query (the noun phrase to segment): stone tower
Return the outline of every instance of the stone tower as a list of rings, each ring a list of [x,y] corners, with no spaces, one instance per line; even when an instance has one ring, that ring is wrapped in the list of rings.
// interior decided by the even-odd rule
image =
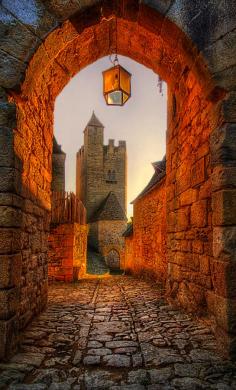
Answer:
[[[61,147],[57,142],[55,136],[53,139],[53,145],[52,166],[52,179],[51,188],[53,192],[65,192],[65,164],[66,154],[62,151]]]
[[[126,172],[127,168],[126,141],[119,141],[118,147],[114,145],[114,140],[109,140],[108,145],[104,145],[104,126],[99,120],[93,112],[92,116],[84,130],[84,144],[77,153],[76,176],[76,194],[81,199],[87,210],[88,222],[89,222],[104,200],[110,192],[115,194],[125,214],[126,214],[126,193],[127,189],[126,178],[127,174]]]

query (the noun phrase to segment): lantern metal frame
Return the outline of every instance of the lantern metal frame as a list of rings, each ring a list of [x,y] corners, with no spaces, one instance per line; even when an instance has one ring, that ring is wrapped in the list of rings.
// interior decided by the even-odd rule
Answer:
[[[113,67],[110,68],[102,72],[103,76],[103,95],[108,106],[124,106],[124,105],[130,98],[132,94],[131,91],[131,80],[132,74],[119,64],[117,57],[117,54],[115,59]],[[110,71],[115,70],[118,69],[119,71],[119,78],[118,76],[119,83],[118,88],[109,90],[105,92],[105,74],[109,72]],[[122,103],[118,104],[112,103],[108,103],[107,99],[108,95],[112,93],[113,92],[119,92],[119,90],[122,94]],[[130,90],[128,94],[121,86],[121,73],[122,71],[127,74],[130,79]],[[127,98],[124,102],[123,99],[123,95],[127,95]]]

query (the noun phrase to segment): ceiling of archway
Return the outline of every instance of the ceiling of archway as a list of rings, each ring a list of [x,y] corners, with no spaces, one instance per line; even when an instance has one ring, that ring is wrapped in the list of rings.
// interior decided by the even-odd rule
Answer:
[[[0,77],[0,85],[6,88],[15,88],[22,80],[29,61],[34,53],[49,33],[59,27],[62,22],[76,13],[94,9],[100,1],[96,0],[26,0],[2,0],[0,10],[1,41],[0,46],[0,66],[2,70]],[[234,30],[236,21],[235,2],[231,0],[220,2],[216,0],[204,2],[200,0],[191,1],[187,0],[141,0],[141,3],[159,12],[163,17],[163,22],[168,19],[174,22],[191,40],[202,53],[219,85],[231,88],[229,76],[225,79],[221,74],[235,65],[235,56],[232,52],[232,46],[224,44],[228,32]],[[118,1],[103,1],[104,8],[118,5],[132,20],[132,15],[138,7],[138,0]]]

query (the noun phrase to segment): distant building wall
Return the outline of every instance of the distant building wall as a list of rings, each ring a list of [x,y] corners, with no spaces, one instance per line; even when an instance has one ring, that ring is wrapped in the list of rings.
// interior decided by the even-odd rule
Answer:
[[[77,223],[71,224],[60,224],[51,229],[48,242],[49,242],[48,261],[48,276],[54,280],[61,280],[69,282],[70,281],[76,280],[83,275],[86,271],[87,249],[87,243],[88,225],[81,225]]]
[[[125,237],[125,263],[124,268],[127,274],[132,273],[134,273],[134,268],[133,251],[133,241],[134,243],[133,237],[133,233],[132,235]]]
[[[133,236],[127,237],[125,240],[126,244],[125,255],[126,253],[125,264],[125,269],[130,272],[143,276],[147,276],[158,280],[165,281],[167,277],[166,241],[166,193],[165,178],[158,185],[149,192],[138,199],[134,203],[133,230]]]
[[[112,267],[112,264],[109,264],[108,260],[110,252],[115,250],[119,253],[120,261],[119,268],[124,268],[125,250],[125,240],[122,235],[126,228],[126,221],[122,220],[121,221],[117,220],[106,221],[102,220],[91,224],[90,226],[97,225],[98,243],[98,249],[100,253],[104,256],[104,258],[108,265]]]
[[[126,213],[127,172],[126,141],[119,141],[119,146],[114,146],[114,140],[109,140],[108,146],[103,144],[104,132],[104,127],[93,114],[91,119],[84,131],[84,144],[77,154],[76,171],[76,194],[83,202],[87,210],[88,222],[93,214],[97,209],[101,203],[111,191],[115,193],[120,204]],[[92,118],[99,122],[94,124]]]
[[[125,240],[122,235],[126,228],[126,221],[122,220],[121,221],[117,220],[112,220],[108,221],[103,220],[97,221],[90,224],[90,231],[89,240],[90,246],[96,250],[103,255],[105,260],[109,266],[110,265],[107,260],[110,252],[115,249],[119,254],[120,260],[120,268],[124,268],[125,254]]]
[[[52,166],[52,175],[51,190],[54,192],[64,192],[65,190],[65,164],[66,154],[61,150],[61,146],[60,145],[59,146],[54,136],[53,145]]]

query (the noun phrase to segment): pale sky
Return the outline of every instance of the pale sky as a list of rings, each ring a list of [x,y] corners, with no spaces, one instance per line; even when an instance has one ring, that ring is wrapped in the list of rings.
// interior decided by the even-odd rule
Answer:
[[[163,158],[166,148],[166,101],[166,85],[164,85],[164,96],[161,96],[157,87],[158,76],[151,70],[126,57],[119,56],[119,63],[132,73],[132,95],[124,107],[107,106],[103,97],[102,88],[102,72],[112,66],[108,57],[104,57],[81,71],[70,81],[57,98],[55,106],[54,132],[58,142],[66,154],[66,191],[75,191],[76,154],[83,143],[83,131],[94,110],[96,115],[105,127],[104,132],[105,145],[109,138],[115,139],[115,145],[118,145],[118,140],[126,140],[128,161],[128,217],[132,216],[132,207],[130,203],[144,188],[152,176],[154,171],[151,163]]]

